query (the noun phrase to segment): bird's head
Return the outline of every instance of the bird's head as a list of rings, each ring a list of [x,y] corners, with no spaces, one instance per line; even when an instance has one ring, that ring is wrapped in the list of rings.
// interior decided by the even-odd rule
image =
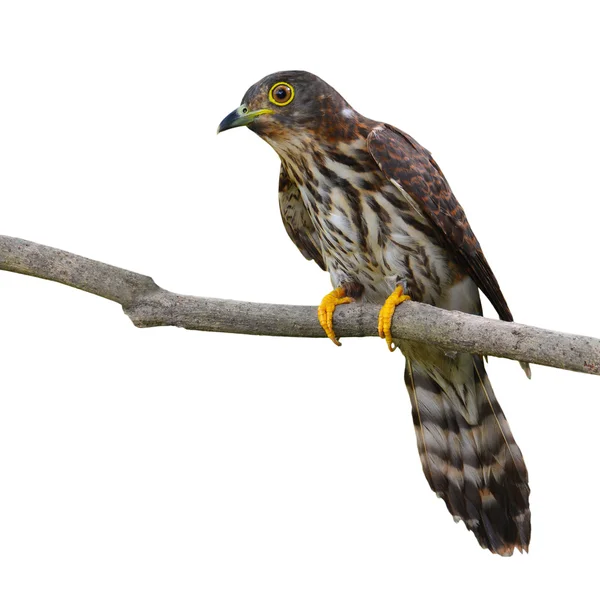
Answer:
[[[223,119],[218,128],[218,132],[241,126],[246,126],[268,142],[279,152],[291,144],[296,145],[307,136],[325,143],[328,139],[348,137],[354,134],[359,116],[337,91],[318,77],[305,71],[283,71],[269,75],[250,87],[243,97],[241,105]]]

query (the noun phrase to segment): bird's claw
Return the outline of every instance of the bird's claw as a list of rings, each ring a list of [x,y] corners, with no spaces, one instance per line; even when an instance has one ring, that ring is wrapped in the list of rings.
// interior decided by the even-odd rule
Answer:
[[[348,297],[343,287],[339,287],[323,297],[318,309],[318,316],[319,322],[326,334],[328,338],[332,340],[337,346],[341,346],[341,344],[337,338],[333,329],[333,316],[336,306],[343,304],[347,304],[353,301],[352,298]]]
[[[410,299],[410,296],[404,294],[404,288],[400,285],[392,292],[383,305],[379,313],[378,326],[378,332],[380,337],[386,340],[389,349],[392,353],[397,348],[392,339],[391,328],[392,320],[396,307],[403,302]]]

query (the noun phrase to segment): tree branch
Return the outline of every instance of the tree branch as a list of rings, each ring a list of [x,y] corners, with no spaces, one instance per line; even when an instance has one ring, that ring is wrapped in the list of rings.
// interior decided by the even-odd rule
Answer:
[[[137,327],[175,326],[195,330],[260,335],[299,337],[325,337],[317,320],[315,307],[252,303],[181,295],[162,289],[149,277],[53,248],[17,238],[0,235],[0,269],[54,281],[100,296],[121,304],[125,313]],[[586,373],[600,374],[600,339],[562,333],[445,310],[414,302],[406,302],[398,307],[391,329],[395,337],[432,344],[448,350],[490,355]],[[379,306],[367,304],[340,306],[335,312],[335,331],[341,337],[377,336],[377,321]]]

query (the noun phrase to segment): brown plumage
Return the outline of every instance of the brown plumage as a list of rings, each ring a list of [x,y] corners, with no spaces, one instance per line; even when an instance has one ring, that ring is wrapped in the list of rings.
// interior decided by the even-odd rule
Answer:
[[[305,257],[330,273],[333,286],[355,300],[383,303],[399,284],[413,300],[481,315],[478,287],[485,293],[502,319],[513,320],[502,292],[463,211],[436,162],[414,139],[392,126],[360,116],[332,87],[312,74],[297,70],[272,74],[248,89],[241,106],[222,122],[220,131],[245,124],[273,147],[281,158],[279,197],[282,219],[289,235]],[[449,353],[420,343],[394,340],[406,358],[405,380],[413,408],[413,420],[423,469],[430,486],[445,502],[452,515],[473,531],[481,545],[497,554],[510,555],[514,549],[528,550],[530,534],[529,490],[526,466],[492,389],[481,356]]]
[[[441,170],[429,152],[408,135],[394,127],[386,125],[372,131],[367,138],[368,148],[380,168],[389,179],[398,183],[424,213],[437,226],[439,239],[459,259],[478,286],[485,294],[503,320],[512,321],[512,316],[498,283],[467,220],[465,213],[452,192]]]

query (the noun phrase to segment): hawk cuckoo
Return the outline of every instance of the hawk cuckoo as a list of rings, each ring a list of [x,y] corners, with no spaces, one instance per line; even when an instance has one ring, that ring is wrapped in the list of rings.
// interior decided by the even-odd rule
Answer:
[[[443,499],[455,520],[463,520],[482,546],[500,555],[511,555],[514,549],[527,551],[530,538],[529,486],[525,463],[489,382],[481,355],[448,353],[425,344],[391,338],[391,321],[396,305],[409,299],[444,308],[482,315],[479,289],[487,296],[503,321],[513,319],[500,287],[462,210],[433,156],[409,135],[391,125],[361,116],[328,83],[305,71],[288,71],[271,74],[249,88],[238,107],[221,122],[219,131],[245,125],[271,145],[280,157],[279,204],[286,231],[304,256],[329,272],[334,290],[323,298],[317,315],[327,335],[339,345],[331,324],[336,305],[357,301],[380,303],[379,332],[392,351],[397,344],[406,358],[405,381],[412,405],[413,419],[422,466],[430,487]]]

